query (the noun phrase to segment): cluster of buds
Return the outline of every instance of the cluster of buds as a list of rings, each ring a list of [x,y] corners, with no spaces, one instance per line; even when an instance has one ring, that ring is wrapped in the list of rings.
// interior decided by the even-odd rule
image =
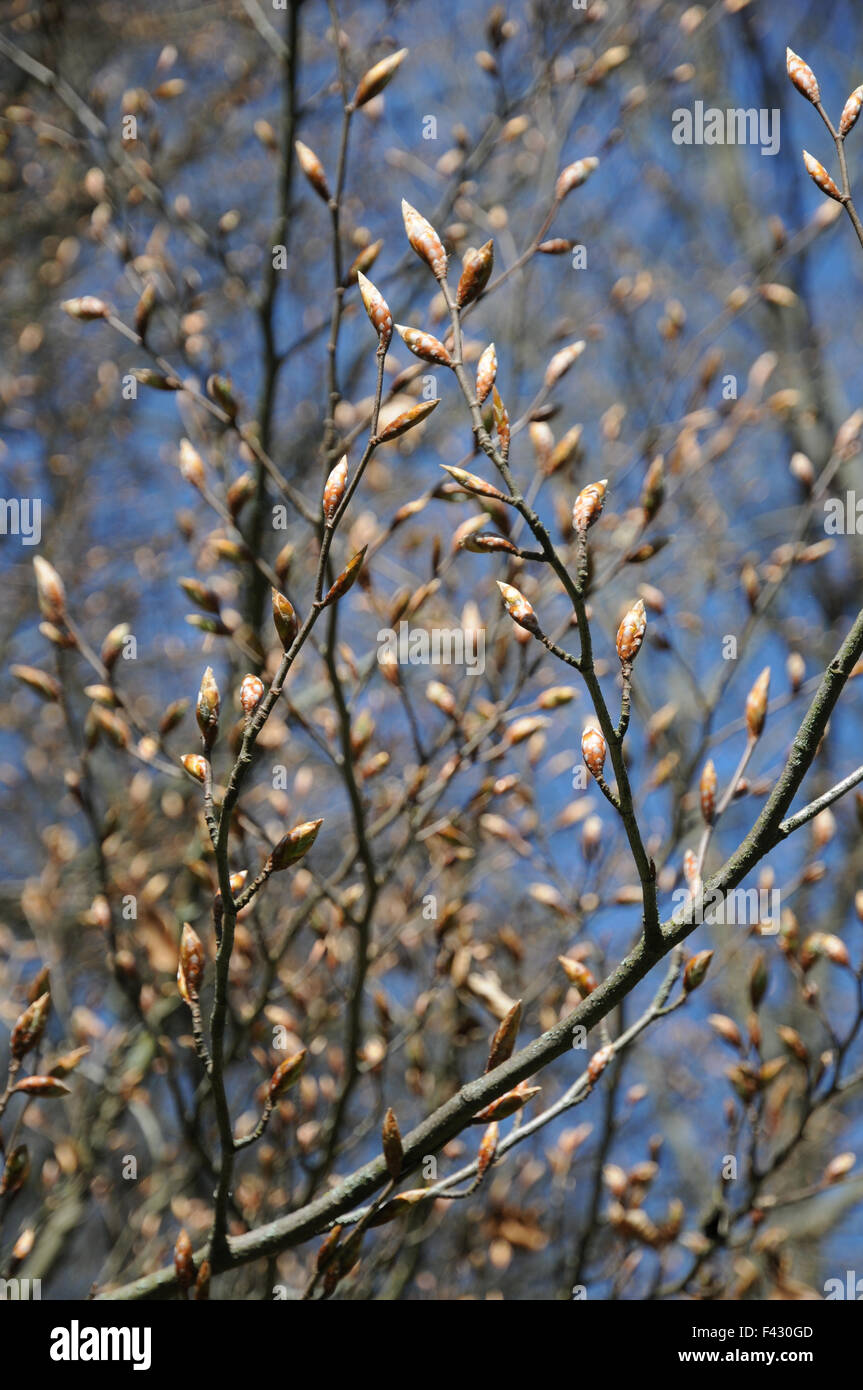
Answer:
[[[240,703],[245,715],[250,716],[258,705],[264,693],[264,683],[259,677],[253,674],[247,674],[242,680],[240,688]]]
[[[578,495],[573,506],[572,519],[573,527],[577,534],[584,535],[596,522],[603,508],[607,485],[607,478],[598,482],[587,485]]]
[[[284,651],[288,651],[297,636],[299,625],[297,615],[292,605],[286,597],[273,587],[271,593],[273,622]]]
[[[265,869],[267,873],[281,871],[295,863],[307,853],[316,839],[322,820],[321,818],[313,821],[301,823],[288,832],[273,849],[266,862]]]
[[[451,367],[452,359],[445,345],[432,335],[421,330],[408,326],[396,324],[396,329],[411,352],[421,359],[433,363]]]
[[[495,385],[497,370],[497,360],[495,346],[492,342],[485,349],[481,355],[477,366],[476,381],[477,398],[480,404],[485,401]]]
[[[456,295],[456,301],[459,308],[463,308],[474,301],[481,295],[489,280],[492,271],[494,259],[493,241],[489,240],[477,250],[472,248],[464,256],[462,273],[459,280]]]
[[[346,490],[348,474],[348,457],[344,455],[330,472],[325,485],[323,495],[323,511],[326,524],[331,525]]]
[[[506,610],[513,621],[519,626],[535,636],[541,635],[541,629],[534,610],[523,594],[515,587],[500,581],[496,581],[502,597]]]
[[[446,253],[435,228],[415,208],[403,199],[401,206],[405,229],[408,241],[418,257],[426,263],[440,282],[446,277],[447,261]]]
[[[605,740],[600,730],[594,725],[588,725],[583,731],[581,744],[584,762],[592,776],[598,780],[602,778],[607,749]]]
[[[177,974],[177,982],[180,995],[184,1002],[190,1005],[197,1000],[204,973],[205,959],[203,943],[189,923],[183,925],[180,945]]]
[[[364,306],[371,323],[378,335],[380,348],[385,351],[392,337],[393,327],[392,315],[387,302],[375,286],[362,272],[358,270],[357,281]]]
[[[555,189],[555,201],[560,202],[572,190],[584,184],[599,165],[598,157],[591,156],[577,160],[563,169],[558,178]]]
[[[217,684],[211,667],[207,666],[203,675],[196,703],[196,717],[205,748],[209,751],[212,747],[218,734],[220,707],[220,696]]]
[[[770,677],[770,668],[765,666],[747,696],[745,708],[745,717],[747,729],[750,739],[754,741],[759,738],[763,730],[766,718]]]
[[[639,599],[627,612],[620,624],[616,640],[617,654],[622,665],[627,668],[633,663],[642,645],[646,629],[646,612],[643,600]]]

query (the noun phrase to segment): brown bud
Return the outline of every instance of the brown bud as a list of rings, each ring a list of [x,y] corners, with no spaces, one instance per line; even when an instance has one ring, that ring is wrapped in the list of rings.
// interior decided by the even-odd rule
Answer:
[[[393,327],[393,321],[390,309],[386,301],[371,281],[361,271],[357,272],[357,280],[362,300],[368,316],[379,337],[381,347],[385,349],[389,344],[392,337]]]
[[[13,1058],[20,1059],[39,1044],[44,1031],[50,1007],[50,993],[45,992],[34,1001],[18,1018],[12,1030],[10,1040],[10,1053]]]
[[[185,1003],[190,1004],[197,999],[204,973],[205,957],[203,945],[197,934],[189,923],[184,923],[181,938],[177,975],[178,990]]]
[[[181,1228],[176,1240],[174,1251],[174,1266],[177,1282],[182,1291],[186,1291],[193,1283],[195,1279],[195,1267],[191,1240],[185,1228]]]
[[[664,464],[662,456],[657,456],[652,461],[648,469],[641,498],[641,505],[644,512],[645,522],[649,522],[658,512],[664,499]]]
[[[508,614],[517,625],[534,635],[541,635],[541,630],[535,613],[529,602],[517,588],[501,581],[496,581]]]
[[[458,305],[461,309],[476,300],[486,287],[492,271],[494,258],[493,242],[489,240],[477,250],[471,248],[466,254],[463,261],[463,269],[458,284],[456,298]]]
[[[584,340],[579,340],[562,349],[553,355],[548,364],[544,378],[544,384],[548,388],[554,385],[572,366],[584,351],[586,344]]]
[[[68,315],[76,320],[87,321],[106,318],[110,311],[109,307],[103,300],[91,295],[87,295],[70,299],[62,302],[60,307]]]
[[[29,1153],[26,1145],[19,1145],[7,1155],[0,1182],[0,1196],[10,1196],[21,1188],[27,1180],[30,1172],[30,1166]]]
[[[39,1099],[58,1098],[71,1094],[69,1087],[53,1076],[36,1075],[23,1078],[12,1088],[13,1092],[23,1093]]]
[[[745,707],[745,716],[747,729],[750,739],[755,740],[760,736],[763,730],[766,718],[770,677],[770,668],[765,666],[748,694]]]
[[[476,383],[477,398],[480,404],[484,402],[494,386],[497,370],[497,359],[494,343],[490,343],[481,355],[477,366]]]
[[[135,329],[143,342],[145,341],[150,319],[157,300],[156,286],[149,281],[144,287],[135,308],[133,321]]]
[[[607,480],[603,479],[596,483],[590,484],[579,493],[574,503],[572,517],[573,527],[577,533],[583,535],[594,525],[603,508],[607,486]]]
[[[297,635],[299,626],[296,612],[287,598],[273,587],[271,591],[273,621],[280,641],[284,650],[289,650]]]
[[[319,819],[299,824],[282,837],[269,856],[267,862],[269,873],[283,870],[301,859],[313,845],[318,833],[323,817]]]
[[[812,179],[822,192],[837,201],[844,202],[844,196],[832,178],[821,163],[812,156],[808,151],[803,150],[803,158],[806,169]]]
[[[559,956],[558,959],[570,983],[574,985],[583,1000],[597,987],[596,978],[584,963],[566,956]]]
[[[493,533],[467,534],[459,540],[459,548],[475,553],[492,553],[503,552],[516,555],[520,554],[518,548],[506,538]]]
[[[439,399],[434,399],[421,402],[401,413],[381,430],[378,436],[378,443],[388,442],[400,436],[426,419],[439,404]]]
[[[356,257],[349,269],[346,278],[346,285],[357,283],[359,273],[366,274],[374,264],[383,247],[383,240],[377,240],[362,249]]]
[[[469,492],[503,501],[507,500],[506,495],[496,488],[478,476],[456,466],[443,464],[441,465],[459,485]]]
[[[700,800],[702,815],[706,825],[711,826],[714,820],[717,785],[717,776],[713,760],[708,760],[703,769],[700,781]]]
[[[509,1058],[513,1051],[517,1037],[522,1011],[522,1001],[518,1000],[508,1011],[493,1036],[485,1071],[490,1072]]]
[[[582,736],[582,753],[585,764],[594,778],[598,779],[602,776],[606,755],[606,742],[600,730],[591,724],[584,729]]]
[[[209,1299],[211,1276],[211,1267],[208,1260],[203,1260],[200,1266],[195,1284],[195,1301],[204,1301]]]
[[[299,165],[303,173],[312,187],[324,201],[328,202],[331,196],[323,166],[319,158],[312,149],[300,140],[295,140],[295,149]]]
[[[15,664],[10,667],[10,674],[44,699],[50,701],[58,701],[61,694],[61,686],[55,678],[38,668]]]
[[[179,452],[179,465],[181,474],[185,481],[198,488],[202,487],[206,480],[203,462],[199,454],[189,440],[184,438],[180,441]]]
[[[205,758],[199,754],[186,754],[181,756],[181,763],[189,775],[199,782],[204,783],[206,779],[207,771],[207,763]]]
[[[842,112],[839,125],[839,132],[842,137],[847,135],[857,122],[863,102],[863,84],[854,89],[848,98]]]
[[[846,1176],[854,1167],[856,1160],[856,1155],[849,1151],[838,1155],[829,1162],[824,1170],[823,1181],[828,1184],[836,1183]]]
[[[396,329],[412,353],[423,360],[447,366],[452,366],[452,359],[444,344],[432,335],[412,327],[396,324]]]
[[[411,246],[419,258],[424,260],[438,280],[442,280],[446,277],[447,260],[444,248],[437,233],[429,222],[411,205],[404,198],[401,205],[406,234]]]
[[[345,492],[348,474],[348,464],[347,457],[345,454],[331,471],[327,479],[323,495],[323,511],[326,522],[331,523]]]
[[[790,47],[786,47],[786,67],[788,75],[794,86],[813,104],[820,101],[820,91],[818,83],[813,71]]]
[[[286,1059],[277,1067],[273,1073],[268,1086],[268,1097],[270,1101],[274,1101],[282,1097],[299,1078],[305,1066],[308,1051],[304,1048]]]
[[[593,1085],[608,1065],[614,1054],[614,1049],[612,1045],[608,1044],[599,1049],[592,1057],[587,1069],[588,1080]]]
[[[499,1130],[497,1122],[492,1122],[487,1128],[483,1136],[479,1147],[477,1159],[477,1180],[481,1181],[492,1164],[497,1153]]]
[[[250,716],[258,705],[263,696],[265,687],[263,682],[257,675],[247,674],[242,680],[240,690],[240,704],[246,716]]]
[[[361,107],[377,95],[385,88],[408,53],[408,48],[402,48],[393,54],[381,60],[370,68],[361,78],[355,93],[352,105],[357,108]]]
[[[218,733],[220,708],[220,696],[217,684],[211,667],[207,666],[204,672],[198,694],[196,708],[196,717],[206,750],[212,749]]]
[[[33,560],[37,589],[37,595],[40,611],[47,620],[61,624],[65,617],[66,605],[65,590],[58,572],[45,560],[40,556],[35,556]]]
[[[683,989],[687,994],[692,992],[700,986],[705,977],[714,953],[711,949],[697,953],[689,959],[684,970],[683,981]]]
[[[540,1092],[541,1087],[532,1087],[524,1080],[519,1085],[496,1100],[475,1115],[471,1123],[480,1123],[485,1124],[495,1121],[499,1121],[510,1116],[519,1110],[532,1098]]]
[[[367,546],[363,546],[360,550],[353,555],[336,579],[324,597],[323,602],[325,606],[337,600],[350,590],[358,577],[366,554]]]
[[[597,157],[587,157],[576,161],[565,168],[558,177],[555,189],[555,199],[558,203],[571,191],[585,183],[591,174],[600,165]]]
[[[639,599],[627,612],[618,629],[616,645],[618,655],[622,665],[630,665],[638,654],[644,638],[646,627],[646,613],[643,601]]]
[[[100,654],[102,662],[109,671],[112,669],[122,652],[127,639],[132,631],[128,623],[121,623],[110,629],[103,642]]]
[[[392,1180],[397,1181],[401,1172],[403,1161],[403,1148],[398,1124],[393,1110],[389,1107],[384,1118],[382,1129],[382,1143],[383,1153],[387,1169]]]

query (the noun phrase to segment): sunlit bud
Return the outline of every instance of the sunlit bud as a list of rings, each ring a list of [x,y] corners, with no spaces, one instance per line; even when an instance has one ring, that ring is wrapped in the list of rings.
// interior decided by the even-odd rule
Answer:
[[[10,667],[10,674],[44,699],[50,701],[58,701],[62,692],[59,682],[49,674],[36,667],[15,664]]]
[[[603,834],[603,824],[601,818],[596,815],[591,815],[586,819],[582,828],[581,843],[583,855],[588,862],[592,862],[601,847]]]
[[[553,709],[567,704],[577,697],[577,690],[571,686],[554,686],[548,688],[541,693],[538,700],[539,706],[543,709]]]
[[[193,486],[200,488],[205,484],[205,472],[203,462],[199,454],[189,440],[185,438],[180,441],[179,452],[179,466],[182,477]]]
[[[456,466],[442,464],[442,466],[459,485],[469,492],[503,501],[507,500],[505,494],[478,476]]]
[[[116,747],[124,749],[129,747],[129,730],[127,724],[119,715],[108,709],[98,705],[93,705],[91,710],[96,726]]]
[[[360,551],[356,552],[334,582],[323,599],[323,604],[326,605],[339,599],[351,589],[359,575],[366,554],[367,546],[363,546]]]
[[[586,345],[584,340],[579,340],[562,349],[553,355],[548,364],[544,378],[544,384],[548,389],[552,386],[568,371],[583,352]]]
[[[534,635],[539,635],[541,631],[535,612],[529,602],[517,588],[501,581],[496,581],[508,614],[516,624]]]
[[[87,295],[63,301],[60,306],[65,313],[76,320],[87,321],[106,318],[110,311],[109,306],[102,300],[93,296]]]
[[[479,1147],[477,1159],[477,1180],[482,1179],[494,1161],[496,1155],[498,1144],[499,1128],[497,1122],[492,1122],[485,1131]]]
[[[842,112],[839,124],[839,132],[841,136],[847,135],[857,122],[863,102],[863,85],[860,85],[851,93],[846,102]]]
[[[558,178],[555,189],[555,199],[558,203],[571,191],[585,183],[591,174],[595,171],[599,164],[598,158],[592,156],[578,160],[564,168]]]
[[[371,268],[377,259],[383,247],[384,241],[380,239],[363,248],[356,257],[349,269],[346,278],[346,284],[351,285],[357,282],[360,273],[366,274]]]
[[[347,457],[345,454],[332,470],[327,479],[323,495],[323,510],[326,523],[332,522],[346,489],[348,473],[348,464]]]
[[[711,949],[699,952],[689,959],[684,970],[683,981],[683,988],[686,993],[694,991],[703,982],[714,953]]]
[[[476,300],[486,287],[493,268],[494,254],[493,242],[489,240],[477,250],[471,248],[464,257],[462,273],[459,280],[456,297],[458,306],[462,308]]]
[[[694,851],[690,847],[684,852],[683,865],[683,874],[691,893],[695,893],[698,884],[697,857]]]
[[[452,359],[444,344],[432,335],[421,330],[407,326],[396,324],[396,329],[411,352],[422,360],[447,366],[452,366]]]
[[[353,99],[353,106],[359,108],[376,96],[385,88],[408,53],[408,48],[403,48],[381,60],[366,71],[360,80]]]
[[[203,943],[189,923],[184,923],[180,945],[177,975],[178,988],[182,999],[188,1004],[197,999],[203,977],[205,961]]]
[[[494,385],[497,371],[497,358],[494,343],[490,343],[481,355],[477,366],[476,383],[477,398],[480,403],[484,402],[490,393]]]
[[[584,729],[582,736],[582,751],[584,762],[593,777],[598,779],[602,776],[606,755],[606,742],[600,730],[591,724]]]
[[[588,967],[582,962],[566,956],[559,956],[558,959],[570,983],[574,985],[582,999],[586,998],[597,986],[597,980]]]
[[[597,520],[603,508],[607,485],[607,480],[603,479],[596,483],[590,484],[579,493],[573,506],[572,521],[575,531],[580,534],[585,534]]]
[[[253,128],[254,133],[262,145],[271,152],[278,150],[278,143],[275,132],[271,124],[264,119],[259,119],[254,122]]]
[[[610,1193],[619,1201],[623,1198],[629,1185],[629,1181],[626,1173],[618,1164],[606,1164],[602,1171],[603,1180]]]
[[[319,158],[312,149],[300,140],[295,140],[295,149],[299,166],[310,184],[323,200],[328,202],[331,196],[323,166]]]
[[[0,1180],[0,1196],[10,1196],[21,1188],[26,1182],[30,1172],[30,1166],[29,1153],[26,1145],[19,1145],[7,1155]]]
[[[386,348],[391,340],[393,328],[393,320],[388,304],[376,287],[366,277],[362,272],[358,272],[357,281],[365,308],[369,318],[378,335],[382,349]]]
[[[747,697],[745,708],[746,725],[750,739],[754,740],[758,738],[763,730],[766,718],[770,677],[770,668],[766,666],[757,679]]]
[[[828,1184],[836,1183],[846,1176],[854,1167],[856,1160],[856,1155],[852,1152],[843,1152],[832,1159],[824,1169],[823,1181]]]
[[[508,413],[496,387],[493,391],[493,411],[494,423],[498,438],[500,450],[505,459],[508,455],[510,444],[510,425]]]
[[[843,195],[834,181],[822,164],[807,151],[803,150],[803,158],[806,169],[812,179],[823,193],[840,202],[844,201]]]
[[[738,1048],[742,1046],[742,1036],[738,1025],[730,1018],[724,1015],[712,1014],[708,1017],[707,1022],[721,1038],[732,1046]]]
[[[150,368],[132,368],[131,374],[138,384],[154,390],[169,392],[181,390],[182,384],[179,378],[156,371]]]
[[[717,784],[717,776],[715,766],[712,760],[708,760],[702,771],[700,782],[700,800],[702,816],[706,825],[710,826],[714,823]]]
[[[174,1268],[177,1281],[180,1288],[185,1291],[193,1284],[196,1274],[193,1256],[192,1242],[186,1230],[182,1228],[179,1233],[174,1248]]]
[[[806,454],[799,451],[793,453],[789,463],[789,470],[794,478],[808,491],[812,488],[815,480],[815,472],[812,462]]]
[[[801,1062],[807,1063],[809,1058],[808,1050],[796,1029],[785,1025],[777,1025],[776,1030],[779,1037],[788,1050]]]
[[[65,615],[66,605],[65,590],[61,579],[56,569],[40,556],[35,556],[33,560],[37,589],[37,596],[40,610],[43,616],[50,621],[61,623]]]
[[[786,67],[788,75],[793,84],[810,102],[815,103],[820,101],[820,91],[818,83],[813,71],[790,47],[786,47]]]
[[[643,600],[639,599],[626,613],[619,627],[616,642],[617,652],[622,665],[630,665],[638,654],[644,639],[646,627],[646,613]]]
[[[443,713],[449,717],[454,717],[457,712],[457,704],[452,691],[440,681],[434,680],[427,684],[425,693],[428,700]]]
[[[644,512],[645,522],[649,522],[658,512],[664,499],[665,490],[664,485],[664,465],[662,456],[657,456],[652,460],[647,473],[641,498],[641,505]]]
[[[304,1048],[283,1061],[274,1071],[270,1080],[268,1088],[268,1096],[271,1101],[278,1099],[298,1080],[303,1071],[308,1051]]]
[[[382,1150],[388,1172],[392,1181],[397,1181],[401,1172],[403,1161],[403,1148],[398,1124],[393,1109],[388,1107],[382,1126]]]
[[[805,660],[799,652],[791,652],[787,658],[786,667],[788,677],[792,692],[795,693],[800,689],[805,675]]]
[[[319,819],[299,824],[287,833],[278,843],[269,856],[265,866],[268,872],[280,871],[295,863],[304,856],[313,845],[323,819]]]
[[[519,551],[517,546],[503,536],[491,533],[468,534],[459,541],[459,548],[475,553],[494,553],[501,552],[518,555]]]
[[[181,757],[180,761],[187,772],[196,780],[202,783],[206,780],[207,770],[207,761],[201,754],[186,754]]]
[[[102,662],[106,668],[110,671],[123,651],[126,641],[130,634],[131,630],[128,623],[120,623],[111,629],[104,639],[100,653]]]
[[[438,280],[443,280],[446,274],[447,260],[444,248],[437,233],[429,222],[403,198],[401,206],[406,234],[411,246],[419,258],[424,260]]]
[[[558,255],[570,253],[576,244],[573,240],[567,238],[553,238],[542,242],[538,246],[536,251],[548,255]]]
[[[837,826],[835,818],[829,808],[825,808],[812,820],[812,830],[813,844],[817,853],[823,850],[835,836]]]
[[[609,1044],[600,1048],[592,1057],[587,1069],[589,1083],[594,1084],[613,1058],[614,1052],[613,1046]]]
[[[502,1120],[517,1112],[531,1099],[540,1092],[541,1087],[532,1087],[525,1081],[493,1102],[475,1115],[471,1123],[481,1123],[485,1124]]]
[[[10,1053],[13,1058],[20,1059],[38,1045],[44,1032],[50,1007],[50,993],[45,992],[36,999],[18,1018],[13,1027],[10,1038]]]
[[[70,1088],[53,1076],[36,1075],[23,1078],[12,1088],[13,1092],[26,1094],[38,1099],[45,1099],[60,1098],[71,1094]]]
[[[208,750],[212,747],[218,733],[220,706],[220,696],[217,684],[211,667],[207,666],[204,672],[198,694],[196,708],[196,716],[205,746]]]
[[[756,957],[750,971],[748,986],[750,1002],[753,1009],[758,1009],[767,991],[769,979],[766,961],[764,955],[759,953]]]
[[[819,957],[826,959],[835,964],[846,967],[850,965],[850,957],[845,943],[837,935],[817,931],[810,934],[803,942],[800,953],[800,961],[804,970],[809,970]]]
[[[378,443],[388,442],[402,435],[419,424],[429,416],[439,403],[439,399],[434,399],[421,402],[398,415],[395,419],[389,422],[380,432],[377,439]]]
[[[206,383],[206,389],[211,398],[222,408],[232,421],[236,418],[239,407],[237,400],[233,393],[232,384],[230,378],[215,374],[211,374]]]
[[[271,594],[273,619],[277,634],[284,650],[289,650],[297,635],[299,625],[295,610],[287,598],[273,587]]]
[[[486,1074],[509,1059],[513,1052],[519,1029],[522,1011],[522,1003],[520,1000],[511,1006],[495,1032],[491,1042],[489,1054],[485,1069]]]
[[[227,487],[226,500],[228,509],[232,518],[236,519],[245,504],[255,495],[257,488],[253,475],[249,472],[244,472]]]
[[[251,715],[263,696],[264,692],[264,682],[254,674],[247,674],[242,680],[240,688],[240,705],[247,716]]]

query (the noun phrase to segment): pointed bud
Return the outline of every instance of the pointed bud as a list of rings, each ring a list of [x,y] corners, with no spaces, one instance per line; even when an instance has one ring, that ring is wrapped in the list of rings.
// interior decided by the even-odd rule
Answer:
[[[646,629],[646,613],[643,601],[639,599],[626,613],[619,627],[616,642],[617,652],[622,665],[630,665],[635,659],[642,645]]]
[[[264,683],[257,675],[247,674],[242,680],[240,690],[240,704],[247,717],[251,715],[259,703],[264,693]]]
[[[0,1196],[9,1197],[24,1185],[30,1173],[30,1166],[29,1153],[26,1145],[19,1145],[10,1152],[6,1158],[0,1182]]]
[[[685,993],[691,993],[700,986],[705,977],[714,953],[712,950],[705,950],[698,953],[689,959],[685,968],[683,978],[683,988]]]
[[[522,1013],[522,1001],[519,1000],[509,1009],[496,1031],[492,1039],[488,1058],[485,1069],[486,1074],[509,1059],[513,1052],[517,1037]]]
[[[853,1152],[847,1151],[836,1156],[828,1163],[824,1171],[823,1181],[828,1184],[836,1183],[846,1176],[854,1167],[856,1160],[856,1156]]]
[[[370,320],[378,335],[382,349],[389,345],[392,336],[393,328],[393,320],[388,304],[381,294],[373,284],[360,270],[357,274],[357,281],[365,309]]]
[[[492,533],[482,533],[478,534],[468,534],[459,539],[459,548],[474,553],[495,553],[502,552],[515,555],[519,554],[518,547],[505,537]]]
[[[574,985],[583,1000],[597,987],[596,978],[584,963],[565,956],[559,956],[558,959],[570,983]]]
[[[70,1088],[56,1078],[49,1076],[38,1075],[27,1077],[21,1080],[12,1088],[13,1092],[26,1094],[38,1099],[60,1098],[71,1094]]]
[[[298,162],[301,170],[312,187],[326,203],[331,197],[323,166],[319,158],[312,149],[300,140],[295,140],[294,145]]]
[[[710,826],[714,823],[717,784],[717,776],[715,766],[712,760],[708,760],[703,769],[700,781],[700,800],[702,816],[706,825]]]
[[[62,302],[60,307],[69,316],[80,321],[88,321],[105,318],[110,312],[109,306],[102,300],[94,296],[87,295],[70,299]]]
[[[572,366],[584,351],[586,344],[584,340],[579,340],[562,349],[553,355],[549,362],[545,372],[544,383],[547,388],[553,386]]]
[[[646,478],[640,502],[644,512],[645,523],[649,522],[658,512],[664,499],[664,464],[662,456],[656,456],[650,464]]]
[[[385,88],[408,53],[408,48],[403,48],[383,59],[371,67],[361,78],[355,93],[352,106],[359,108],[376,96]]]
[[[423,360],[452,367],[452,359],[444,344],[432,335],[412,327],[396,324],[396,329],[412,353]]]
[[[842,137],[847,135],[857,122],[863,102],[863,85],[856,88],[849,96],[843,109],[839,125],[839,132]]]
[[[750,739],[755,740],[762,734],[766,718],[770,677],[770,668],[765,666],[748,694],[745,707],[745,716],[747,729]]]
[[[602,776],[606,755],[606,744],[603,736],[599,729],[594,726],[590,725],[584,729],[582,737],[582,753],[585,764],[594,778],[598,779]]]
[[[328,476],[323,495],[323,510],[325,519],[328,524],[332,522],[346,489],[348,473],[348,464],[347,455],[344,455],[332,470]]]
[[[304,1048],[284,1060],[274,1071],[268,1086],[268,1097],[270,1101],[274,1101],[282,1097],[299,1078],[304,1069],[308,1051]]]
[[[39,1044],[45,1028],[50,1007],[50,992],[45,992],[34,1001],[18,1018],[12,1030],[10,1038],[10,1053],[13,1058],[20,1059]]]
[[[589,1083],[594,1084],[610,1062],[614,1054],[614,1050],[612,1044],[607,1044],[599,1049],[592,1057],[587,1069]]]
[[[355,553],[329,589],[323,600],[323,605],[325,606],[339,599],[351,589],[359,575],[366,554],[367,546],[363,546],[361,550]]]
[[[458,284],[456,298],[459,308],[463,308],[477,299],[486,287],[492,271],[494,258],[493,241],[489,240],[477,250],[470,248],[463,259],[463,269]]]
[[[477,1180],[481,1181],[494,1161],[497,1152],[499,1129],[497,1122],[493,1122],[487,1127],[480,1144],[477,1159]]]
[[[803,158],[806,169],[812,179],[822,192],[839,202],[844,202],[843,195],[834,181],[822,164],[807,151],[803,150]]]
[[[205,758],[199,754],[184,754],[180,760],[186,772],[196,780],[202,783],[205,783],[207,772],[207,763]]]
[[[536,615],[531,605],[521,592],[515,587],[500,581],[496,581],[508,614],[516,624],[534,635],[541,635],[541,630]]]
[[[284,650],[288,651],[292,645],[297,635],[299,626],[297,616],[293,607],[287,598],[273,587],[271,592],[273,621],[280,641]]]
[[[447,260],[444,248],[437,233],[429,222],[403,198],[401,205],[406,234],[411,246],[419,258],[424,260],[438,280],[443,280],[446,274]]]
[[[480,477],[456,466],[442,464],[441,467],[463,488],[470,493],[495,499],[501,501],[508,501],[506,495]]]
[[[195,1279],[195,1270],[191,1240],[186,1230],[182,1228],[179,1233],[174,1248],[174,1268],[177,1281],[180,1288],[185,1291],[192,1285]]]
[[[360,273],[367,274],[377,259],[385,243],[380,239],[364,247],[358,254],[348,270],[345,283],[351,285],[357,282]]]
[[[178,990],[185,1003],[189,1004],[198,997],[204,971],[205,959],[203,944],[197,934],[189,923],[184,923],[180,945],[177,975]]]
[[[400,414],[383,428],[378,435],[377,442],[382,443],[395,439],[416,426],[429,416],[439,403],[439,399],[434,399],[421,402]]]
[[[127,640],[131,633],[131,629],[128,623],[121,623],[110,629],[103,642],[100,655],[103,665],[110,671],[122,653]]]
[[[585,534],[595,523],[603,508],[607,486],[607,480],[603,479],[586,487],[578,494],[573,507],[572,520],[575,531],[579,534]]]
[[[599,164],[598,157],[587,157],[576,161],[565,168],[558,177],[555,189],[555,201],[559,202],[571,191],[585,183],[591,174],[595,171]]]
[[[206,480],[203,462],[199,454],[189,440],[184,438],[180,440],[179,453],[179,466],[182,477],[193,486],[200,489],[204,485]]]
[[[814,73],[805,61],[796,54],[790,47],[786,47],[786,67],[788,75],[794,86],[813,104],[820,101],[820,89]]]
[[[476,391],[478,400],[480,404],[484,402],[494,386],[497,372],[497,360],[495,346],[493,342],[486,347],[481,355],[477,366],[476,383]]]
[[[194,1301],[204,1301],[209,1299],[211,1276],[211,1269],[210,1262],[206,1259],[202,1261],[199,1269],[195,1285]]]
[[[59,683],[54,677],[38,668],[15,664],[10,667],[10,674],[35,692],[42,698],[49,701],[58,701],[61,694],[61,687]]]
[[[220,706],[220,696],[217,684],[211,667],[207,666],[203,675],[197,699],[196,716],[206,750],[212,749],[218,733]]]
[[[758,1009],[767,991],[769,980],[766,962],[764,955],[759,953],[753,962],[750,972],[748,986],[750,1002],[753,1009]]]
[[[403,1161],[403,1148],[398,1124],[393,1110],[389,1107],[384,1118],[382,1129],[382,1143],[383,1153],[387,1169],[392,1180],[397,1181],[401,1172]]]
[[[37,595],[40,611],[47,620],[54,622],[62,622],[65,616],[66,606],[66,598],[63,583],[56,569],[40,556],[35,556],[33,560],[37,589]]]
[[[512,1090],[500,1097],[475,1115],[471,1123],[475,1124],[479,1123],[486,1124],[502,1120],[514,1114],[540,1092],[541,1087],[531,1087],[525,1080]]]
[[[505,459],[508,455],[510,444],[510,425],[508,413],[496,387],[493,392],[493,409],[494,423],[499,442],[500,450]]]
[[[216,374],[211,374],[206,383],[206,389],[211,398],[220,406],[231,420],[235,420],[240,406],[234,394],[230,378]]]
[[[286,834],[278,843],[269,856],[266,865],[269,872],[275,872],[283,870],[303,857],[313,845],[322,822],[322,817],[316,820],[299,824]]]

